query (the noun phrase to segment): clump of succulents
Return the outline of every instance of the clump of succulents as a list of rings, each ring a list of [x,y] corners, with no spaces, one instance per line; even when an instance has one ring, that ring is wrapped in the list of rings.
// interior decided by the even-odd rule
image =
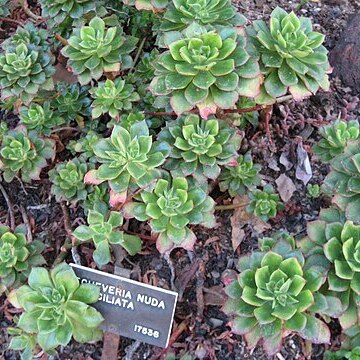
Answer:
[[[88,226],[82,225],[76,228],[73,234],[76,238],[82,241],[92,240],[94,243],[96,248],[93,254],[93,257],[96,263],[100,266],[107,264],[111,261],[111,253],[110,251],[111,245],[120,245],[131,255],[137,254],[141,249],[141,241],[139,237],[127,234],[116,229],[123,225],[123,216],[118,212],[112,211],[108,212],[108,208],[99,203],[94,206],[94,209],[89,210],[87,218]]]
[[[9,327],[7,330],[7,332],[11,337],[10,343],[8,349],[17,351],[21,351],[21,360],[28,360],[33,359],[35,354],[37,343],[35,334],[30,334],[26,332],[19,328]]]
[[[137,112],[133,112],[129,114],[124,114],[120,116],[120,120],[119,122],[123,127],[128,129],[134,124],[141,121],[145,120],[145,116],[143,113]]]
[[[29,182],[32,180],[39,180],[40,171],[47,165],[46,159],[53,159],[55,155],[55,143],[52,139],[39,137],[36,131],[32,131],[28,132],[25,126],[19,126],[4,135],[0,149],[0,168],[3,172],[3,177],[6,182],[11,182],[15,176],[21,176],[22,181]]]
[[[51,104],[53,109],[54,109],[63,117],[70,121],[76,120],[80,117],[84,116],[86,117],[90,115],[90,110],[91,100],[88,96],[88,88],[79,86],[79,84],[75,83],[70,85],[65,83],[57,83],[56,86],[56,95],[53,100]]]
[[[81,159],[87,160],[91,162],[96,162],[96,159],[94,151],[94,146],[98,141],[101,137],[102,136],[98,133],[94,131],[90,130],[85,136],[77,140],[71,140],[67,146],[67,149],[71,151],[73,155],[74,154],[80,154]]]
[[[168,122],[167,126],[163,128],[159,135],[159,140],[166,142],[170,145],[171,151],[168,159],[165,164],[165,168],[171,171],[174,176],[179,177],[192,175],[203,183],[207,178],[215,180],[220,174],[220,165],[236,164],[237,152],[240,146],[241,140],[241,136],[235,129],[228,126],[225,122],[216,119],[204,120],[197,115],[191,114],[187,116],[179,118],[175,121]]]
[[[91,189],[91,192],[88,192],[87,197],[83,203],[83,207],[86,214],[88,211],[95,208],[96,205],[100,203],[102,207],[109,207],[109,203],[110,197],[108,187],[106,183],[102,183],[104,184],[97,185],[93,185]]]
[[[22,27],[18,27],[15,34],[11,37],[4,41],[1,45],[2,48],[6,50],[10,48],[16,47],[17,45],[22,44],[29,45],[30,48],[38,49],[45,52],[49,49],[48,32],[47,30],[36,27],[32,22],[28,22]]]
[[[155,64],[156,69],[155,76],[150,84],[150,90],[154,95],[169,96],[171,106],[178,115],[195,107],[199,109],[201,117],[206,118],[211,114],[216,113],[217,109],[232,109],[241,95],[251,97],[258,96],[261,79],[261,75],[257,61],[249,55],[245,48],[246,44],[245,38],[233,29],[223,29],[218,33],[214,31],[190,34],[186,37],[170,43],[169,50],[161,54]]]
[[[241,257],[238,264],[239,276],[225,287],[225,291],[229,298],[224,305],[223,311],[234,317],[231,322],[232,332],[244,336],[248,346],[255,347],[260,340],[267,353],[271,355],[279,351],[283,338],[291,333],[296,333],[302,337],[317,343],[328,343],[330,339],[330,333],[325,323],[315,317],[310,311],[315,301],[315,295],[323,283],[323,278],[316,268],[305,269],[304,259],[300,252],[291,246],[291,242],[287,243],[283,240],[281,244],[276,241],[272,250],[257,252]]]
[[[132,110],[132,102],[140,100],[139,94],[134,91],[134,87],[130,84],[128,84],[120,78],[118,78],[113,81],[108,79],[104,82],[99,83],[96,88],[92,88],[90,91],[94,100],[92,103],[92,116],[94,119],[108,113],[113,118],[118,118],[122,110]]]
[[[61,23],[68,18],[75,19],[79,19],[88,13],[96,9],[96,2],[89,0],[82,0],[78,1],[70,0],[41,0],[42,16],[48,18],[57,25]]]
[[[359,121],[357,120],[347,121],[337,120],[333,123],[320,128],[319,132],[323,138],[320,142],[313,147],[312,150],[316,156],[320,159],[325,162],[331,161],[335,156],[342,154],[347,144],[348,140],[355,140],[359,138]]]
[[[226,26],[241,26],[246,23],[246,19],[238,13],[229,0],[202,0],[198,1],[188,0],[172,0],[165,13],[159,30],[166,31],[181,31],[195,22],[204,26],[215,27],[219,25]]]
[[[96,309],[89,305],[98,301],[100,292],[100,288],[93,284],[80,284],[78,279],[72,268],[64,262],[54,267],[49,273],[45,268],[36,267],[32,269],[28,280],[28,284],[21,287],[9,298],[13,305],[24,310],[19,319],[18,324],[19,328],[28,333],[36,334],[36,343],[45,351],[53,350],[60,345],[65,346],[69,343],[72,338],[81,343],[100,340],[103,333],[97,328],[103,322],[103,317]]]
[[[253,213],[255,216],[259,217],[266,222],[271,218],[275,217],[278,211],[283,209],[284,205],[280,202],[279,195],[274,192],[274,188],[269,184],[264,186],[263,190],[258,189],[250,192],[249,195],[250,202],[246,209],[249,213]]]
[[[59,163],[56,167],[49,172],[49,177],[52,184],[51,191],[55,196],[57,202],[66,201],[75,204],[81,200],[85,200],[87,196],[89,187],[84,182],[84,177],[93,164],[82,161],[77,158],[75,158],[66,162]]]
[[[68,58],[68,65],[77,76],[81,85],[88,84],[92,79],[99,80],[104,72],[117,72],[130,68],[132,64],[132,57],[128,54],[133,51],[138,40],[137,38],[123,35],[123,29],[119,26],[115,27],[106,27],[105,23],[100,17],[95,17],[90,21],[88,26],[83,26],[80,28],[75,28],[72,35],[68,40],[68,44],[62,50],[62,54]]]
[[[323,268],[323,273],[327,274],[327,285],[324,289],[325,294],[331,294],[341,300],[339,321],[343,328],[347,329],[351,326],[358,324],[358,305],[360,298],[360,226],[355,224],[351,221],[339,222],[335,211],[331,216],[329,213],[326,221],[321,215],[319,220],[307,224],[307,236],[299,242],[299,246],[307,258],[307,262],[311,263]]]
[[[128,188],[134,191],[139,187],[142,188],[148,186],[160,177],[160,172],[157,168],[165,162],[165,159],[169,152],[169,148],[168,144],[161,142],[153,142],[147,125],[145,121],[134,123],[129,130],[119,125],[115,125],[112,131],[110,138],[104,139],[100,139],[94,146],[94,152],[98,161],[102,165],[96,170],[91,170],[86,176],[85,181],[89,183],[97,185],[108,180],[111,191],[111,201],[113,205],[119,202],[124,202],[127,196]]]
[[[308,184],[307,187],[307,193],[310,198],[314,198],[315,199],[319,197],[321,193],[321,190],[319,185],[317,184]]]
[[[57,126],[64,124],[65,120],[58,113],[54,112],[50,109],[50,102],[46,101],[41,105],[35,103],[31,103],[30,107],[22,107],[21,110],[20,117],[21,123],[25,125],[28,130],[35,130],[39,133],[48,136],[50,135],[52,130]]]
[[[335,157],[331,162],[331,170],[325,179],[322,188],[326,194],[334,195],[332,202],[346,212],[346,216],[349,220],[360,221],[360,145],[359,141],[349,141],[343,153]]]
[[[35,97],[39,90],[52,90],[54,86],[52,76],[56,69],[52,66],[53,58],[49,53],[40,49],[36,50],[25,44],[18,44],[15,48],[7,49],[4,53],[0,55],[0,79],[1,99],[5,100],[9,98],[15,97],[27,104]]]
[[[326,90],[329,88],[328,74],[331,70],[327,56],[327,50],[322,44],[324,40],[324,35],[313,30],[310,18],[298,18],[294,12],[289,13],[278,7],[271,13],[270,24],[270,29],[263,20],[254,21],[253,26],[248,31],[261,58],[262,68],[265,78],[264,84],[261,88],[261,95],[256,98],[257,103],[272,103],[276,101],[276,98],[284,95],[290,92],[293,96],[295,100],[300,100],[317,92],[319,88]]]
[[[181,178],[173,178],[172,181],[163,179],[159,179],[152,191],[144,190],[135,198],[139,201],[125,203],[124,208],[126,216],[133,217],[140,221],[144,221],[148,220],[153,233],[157,235],[157,249],[162,253],[169,251],[176,247],[181,247],[191,250],[196,239],[195,235],[187,225],[198,224],[208,227],[214,226],[215,222],[214,214],[214,207],[215,203],[197,183],[193,183],[183,177]]]
[[[252,158],[250,153],[243,155],[239,155],[236,161],[238,163],[234,166],[225,166],[222,170],[221,174],[219,178],[219,186],[221,191],[228,191],[230,196],[244,195],[246,191],[251,189],[260,184],[261,178],[260,180],[259,173],[261,166],[258,164],[253,164]]]
[[[345,359],[350,360],[356,360],[360,358],[360,346],[358,346],[352,349],[340,349],[336,351],[326,351],[324,355],[326,360],[341,360]]]
[[[7,289],[15,288],[25,281],[32,267],[41,265],[45,263],[44,258],[40,255],[45,246],[39,241],[35,240],[30,243],[27,242],[26,235],[26,227],[22,225],[17,226],[14,231],[4,225],[0,225],[0,294]]]

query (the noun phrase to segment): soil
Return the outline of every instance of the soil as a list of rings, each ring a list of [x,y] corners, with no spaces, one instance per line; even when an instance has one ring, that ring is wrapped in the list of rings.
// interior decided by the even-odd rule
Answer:
[[[186,327],[173,342],[171,349],[167,349],[166,353],[175,352],[178,356],[187,353],[199,359],[213,360],[270,359],[259,345],[254,349],[248,349],[243,339],[230,333],[226,315],[221,311],[223,276],[235,268],[239,256],[255,249],[258,235],[251,226],[245,226],[245,238],[235,252],[231,240],[232,229],[230,221],[233,211],[216,212],[218,226],[214,229],[194,228],[198,238],[193,253],[182,250],[173,251],[168,261],[157,252],[153,241],[145,240],[141,255],[124,259],[124,266],[131,268],[133,279],[180,292],[175,317],[175,327],[185,321]],[[271,230],[284,229],[299,237],[304,235],[307,221],[317,218],[320,208],[329,204],[325,197],[312,199],[306,195],[306,186],[295,177],[296,147],[301,142],[307,151],[318,140],[317,127],[326,121],[340,116],[347,119],[356,117],[357,94],[350,88],[343,86],[338,78],[331,78],[331,92],[320,92],[315,96],[299,104],[283,104],[275,107],[270,127],[273,144],[269,142],[262,124],[256,129],[249,129],[243,146],[244,150],[251,146],[256,162],[261,164],[263,179],[275,185],[275,179],[284,172],[296,185],[296,191],[287,204],[285,210],[270,222]],[[61,208],[49,194],[49,180],[45,178],[26,186],[16,180],[4,186],[15,208],[16,221],[22,222],[20,206],[25,208],[34,233],[48,245],[45,256],[50,265],[55,258],[66,237]],[[360,8],[360,3],[353,0],[310,1],[300,9],[299,13],[312,19],[316,29],[326,34],[326,47],[330,50],[334,47],[349,16]],[[274,358],[281,359],[322,359],[325,349],[338,347],[340,343],[339,326],[336,321],[331,321],[332,342],[329,346],[309,344],[297,336],[291,336],[285,339],[282,348]],[[270,0],[243,0],[235,3],[239,10],[251,20],[268,16],[277,5],[289,10],[294,9],[300,1]],[[127,339],[121,339],[118,358],[131,360],[144,359],[154,360],[163,358],[165,352],[161,349]],[[101,359],[102,342],[83,345],[73,342],[61,349],[53,359]],[[9,340],[6,330],[16,312],[3,297],[0,302],[0,359],[12,360],[20,357],[8,349]],[[310,183],[320,185],[329,168],[312,158],[310,154],[313,176]],[[78,250],[83,265],[92,266],[91,258],[92,246],[83,244]],[[80,209],[71,209],[72,226],[76,226],[84,215]],[[0,201],[0,222],[5,223],[8,219],[7,207],[1,196]],[[214,188],[213,197],[222,203],[231,202]],[[147,229],[137,228],[137,223],[132,223],[133,230],[147,234]],[[287,157],[286,169],[279,161],[282,154]],[[112,271],[111,266],[107,266],[104,271]],[[270,233],[264,232],[259,236],[264,236]],[[72,261],[71,254],[66,260]]]

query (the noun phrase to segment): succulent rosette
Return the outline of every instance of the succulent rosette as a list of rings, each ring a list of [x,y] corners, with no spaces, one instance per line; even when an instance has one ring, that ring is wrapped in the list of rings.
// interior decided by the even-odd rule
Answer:
[[[240,26],[246,24],[246,19],[242,15],[238,14],[236,10],[232,5],[230,0],[172,0],[164,15],[160,28],[163,31],[181,31],[183,30],[194,22],[204,26],[208,26],[215,27],[219,25],[222,26]]]
[[[284,10],[278,7],[271,13],[270,24],[269,28],[263,20],[254,21],[253,26],[247,30],[252,39],[254,44],[261,56],[262,70],[265,76],[264,84],[261,88],[261,95],[256,98],[257,103],[274,103],[277,97],[282,96],[290,92],[296,101],[316,93],[321,88],[325,90],[329,90],[329,84],[328,75],[331,71],[327,56],[328,51],[322,44],[324,40],[324,35],[313,31],[311,20],[307,18],[298,18],[294,12],[288,13]]]
[[[325,194],[334,195],[333,199],[333,203],[340,207],[345,212],[348,219],[358,222],[360,221],[360,145],[359,141],[349,141],[343,153],[335,157],[331,162],[331,170],[325,179],[322,188]]]
[[[244,155],[239,155],[236,161],[238,163],[234,166],[225,166],[222,170],[221,174],[219,178],[219,186],[221,191],[228,191],[230,196],[244,195],[247,189],[251,189],[260,184],[260,179],[259,172],[262,167],[258,164],[253,164],[253,162],[250,154],[248,153]]]
[[[355,120],[347,121],[337,120],[333,123],[322,127],[319,130],[320,135],[323,137],[318,144],[313,147],[312,150],[317,157],[323,161],[328,162],[330,161],[338,155],[342,154],[347,144],[348,140],[357,140],[360,134],[359,131],[359,121]]]
[[[283,338],[289,334],[296,333],[302,337],[316,343],[328,343],[330,339],[330,332],[326,325],[311,313],[310,309],[314,304],[315,300],[314,296],[321,286],[324,280],[317,269],[304,269],[305,263],[301,253],[284,240],[269,243],[272,250],[251,253],[240,258],[238,266],[240,273],[237,279],[232,281],[226,286],[225,291],[229,298],[224,305],[223,311],[233,316],[231,323],[232,331],[245,337],[248,346],[252,348],[260,341],[268,354],[272,355],[279,351]],[[263,247],[269,244],[268,240],[263,242]]]
[[[84,178],[89,169],[94,167],[93,164],[84,162],[77,158],[59,164],[49,172],[49,178],[52,184],[51,191],[55,196],[57,202],[66,201],[75,204],[81,200],[86,200],[89,188],[84,182]]]
[[[27,104],[31,102],[39,90],[52,90],[54,86],[52,76],[55,72],[55,68],[52,66],[53,58],[50,54],[41,49],[35,50],[28,45],[24,44],[18,44],[15,48],[7,49],[4,53],[0,55],[0,79],[1,99],[4,100],[15,97]]]
[[[110,138],[102,139],[95,143],[94,148],[94,152],[98,161],[102,165],[96,170],[92,170],[85,176],[85,182],[97,185],[108,180],[111,189],[110,198],[112,205],[119,203],[124,202],[127,196],[128,188],[134,190],[148,186],[161,176],[158,167],[163,164],[170,150],[168,144],[161,142],[153,142],[147,125],[145,121],[141,121],[134,124],[128,129],[116,124],[112,131]]]
[[[136,197],[137,201],[125,203],[124,208],[125,216],[130,217],[134,217],[140,221],[144,221],[148,220],[153,233],[157,235],[157,249],[162,253],[169,251],[176,247],[181,247],[191,250],[197,237],[195,235],[187,225],[198,224],[208,227],[215,226],[214,209],[215,203],[197,183],[189,181],[185,178],[173,178],[172,181],[163,179],[159,179],[152,191],[144,190]]]
[[[38,136],[37,132],[33,131],[28,132],[25,126],[19,126],[5,135],[4,135],[0,149],[0,168],[3,172],[3,177],[6,182],[11,182],[14,177],[21,173],[21,177],[23,181],[28,182],[32,180],[39,180],[40,171],[47,165],[47,159],[53,159],[55,155],[55,144],[54,140],[47,138],[42,138]]]
[[[132,110],[132,102],[140,100],[139,94],[134,91],[133,85],[127,83],[119,77],[113,81],[108,79],[104,82],[98,84],[97,88],[93,88],[89,91],[94,99],[92,103],[92,116],[94,119],[99,117],[104,114],[108,113],[113,118],[118,118],[122,110]]]
[[[66,148],[71,151],[73,155],[80,154],[80,159],[91,161],[89,162],[95,163],[96,159],[94,151],[94,145],[101,139],[101,135],[94,131],[90,130],[85,136],[77,140],[70,140]]]
[[[27,243],[26,234],[26,227],[22,225],[17,226],[13,232],[10,228],[4,225],[0,225],[0,294],[5,290],[11,288],[9,287],[15,288],[25,281],[30,271],[31,267],[41,265],[45,263],[44,258],[40,255],[45,246],[39,241],[35,240],[30,243]]]
[[[195,107],[199,109],[201,117],[206,119],[210,115],[216,113],[217,109],[226,109],[233,108],[241,95],[251,97],[258,96],[261,80],[261,75],[257,61],[249,55],[246,49],[246,39],[237,33],[235,29],[224,29],[217,33],[216,31],[205,32],[204,28],[200,28],[198,32],[189,31],[185,33],[187,37],[171,42],[168,50],[159,56],[155,65],[155,76],[150,84],[150,90],[154,95],[169,96],[171,106],[178,115]]]
[[[88,84],[92,79],[99,80],[104,72],[116,72],[130,68],[133,62],[130,54],[134,49],[138,39],[134,37],[124,35],[121,27],[106,27],[105,23],[100,17],[95,17],[90,21],[88,26],[83,26],[80,28],[75,28],[72,35],[68,40],[68,44],[62,50],[62,54],[69,59],[67,64],[77,76],[81,85]]]
[[[89,305],[98,301],[100,292],[100,288],[92,284],[80,284],[78,279],[72,268],[65,263],[61,263],[53,268],[50,272],[43,268],[36,267],[32,269],[28,280],[28,284],[19,288],[10,298],[13,305],[24,310],[19,319],[18,324],[19,328],[28,333],[32,333],[36,334],[36,341],[44,351],[53,350],[60,345],[65,346],[69,343],[72,337],[77,341],[81,343],[100,340],[102,336],[102,332],[97,328],[103,322],[103,317],[96,309]]]
[[[202,183],[208,178],[215,180],[220,174],[220,165],[232,164],[236,163],[237,154],[241,141],[241,135],[235,129],[230,127],[224,122],[216,119],[204,120],[197,115],[192,114],[185,117],[179,118],[175,121],[168,122],[167,126],[163,128],[159,135],[159,140],[168,143],[171,148],[170,155],[164,166],[176,177],[187,176],[192,175]]]

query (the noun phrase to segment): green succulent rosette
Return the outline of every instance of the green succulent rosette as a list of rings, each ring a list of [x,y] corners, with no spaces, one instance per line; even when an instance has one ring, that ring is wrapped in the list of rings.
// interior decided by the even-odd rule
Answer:
[[[327,279],[326,286],[322,289],[325,295],[329,294],[339,299],[339,306],[337,310],[340,323],[344,330],[358,324],[360,313],[359,309],[360,299],[360,226],[348,220],[344,221],[343,216],[339,219],[336,215],[330,214],[325,221],[322,215],[319,220],[308,223],[307,228],[307,236],[299,242],[299,246],[307,258],[309,263],[316,264],[324,269],[323,272],[327,274]],[[337,210],[330,210],[335,214]]]
[[[174,177],[193,176],[200,182],[206,182],[208,178],[214,180],[220,175],[220,165],[232,164],[236,163],[237,151],[240,146],[242,137],[236,129],[230,127],[224,122],[216,119],[204,120],[197,115],[192,114],[185,117],[181,117],[174,121],[168,122],[166,127],[163,128],[159,135],[159,140],[168,143],[171,148],[170,154],[164,166],[168,171],[169,169]]]
[[[54,113],[50,108],[50,102],[46,101],[41,105],[35,103],[31,103],[29,107],[22,107],[20,113],[20,123],[24,124],[28,130],[34,130],[43,135],[49,136],[54,128],[65,123],[65,119],[58,115],[58,113]]]
[[[250,202],[246,209],[249,213],[253,213],[254,215],[259,217],[266,222],[271,218],[275,217],[278,211],[284,209],[284,205],[280,201],[279,195],[274,192],[274,188],[269,184],[264,186],[263,190],[255,190],[250,192],[249,195]]]
[[[52,76],[55,72],[55,68],[52,66],[53,62],[53,58],[50,53],[40,49],[36,50],[25,44],[19,44],[13,49],[7,49],[4,53],[0,55],[0,79],[1,99],[6,100],[14,97],[27,104],[31,102],[39,90],[52,90],[54,86]]]
[[[36,348],[37,343],[36,342],[36,334],[30,334],[26,332],[19,328],[12,327],[8,327],[7,330],[8,335],[11,335],[10,343],[8,349],[10,350],[21,351],[20,356],[21,360],[30,360],[34,359]]]
[[[360,145],[359,141],[349,141],[343,153],[335,157],[330,163],[331,167],[330,173],[326,177],[322,186],[324,193],[333,196],[333,203],[346,213],[346,217],[350,220],[358,222],[360,221]]]
[[[60,83],[62,82],[56,84],[56,94],[54,94],[54,98],[51,102],[51,107],[61,116],[68,120],[66,121],[81,120],[85,117],[89,117],[91,114],[90,110],[91,100],[88,95],[88,87],[84,86],[84,87],[79,86],[79,84],[75,83],[70,85],[66,83]]]
[[[214,114],[219,109],[228,109],[233,108],[241,95],[251,97],[258,95],[261,81],[261,75],[257,61],[249,55],[246,49],[246,38],[237,33],[235,29],[227,28],[219,32],[213,31],[207,32],[201,26],[196,32],[188,31],[169,44],[169,49],[159,56],[155,65],[155,76],[151,82],[149,88],[154,95],[170,97],[170,104],[173,110],[179,115],[196,107],[199,109],[201,117],[206,119],[209,115]]]
[[[106,27],[105,23],[100,17],[95,17],[90,21],[88,26],[83,26],[80,28],[75,28],[72,35],[68,40],[68,44],[62,50],[62,54],[68,58],[67,65],[77,77],[81,85],[88,84],[92,79],[99,80],[104,72],[116,72],[128,69],[132,66],[133,61],[129,54],[133,51],[138,40],[137,38],[129,36],[125,36],[121,27]]]
[[[313,31],[311,20],[309,18],[297,17],[294,12],[288,13],[284,10],[278,7],[271,13],[270,24],[269,28],[263,20],[256,20],[248,30],[248,32],[261,58],[262,71],[265,77],[265,81],[261,89],[261,94],[256,98],[256,102],[261,104],[274,103],[277,97],[285,95],[289,92],[294,98],[297,101],[316,93],[321,88],[325,90],[329,90],[329,84],[328,75],[331,71],[327,56],[328,51],[322,44],[324,40],[324,35]]]
[[[326,325],[309,311],[315,302],[315,295],[323,283],[323,278],[317,269],[304,269],[305,264],[301,252],[295,250],[288,241],[283,240],[270,245],[274,250],[257,252],[241,257],[238,264],[239,276],[228,284],[225,289],[228,299],[223,308],[224,312],[234,317],[231,322],[232,332],[244,336],[248,346],[253,348],[260,340],[267,354],[272,355],[279,351],[283,338],[289,334],[295,333],[306,339],[316,343],[330,343],[330,332]]]
[[[125,203],[123,209],[127,217],[134,217],[140,221],[145,221],[149,220],[149,224],[152,231],[157,237],[157,249],[162,253],[170,251],[176,247],[181,247],[190,250],[193,248],[196,239],[195,235],[188,226],[196,224],[211,227],[215,225],[214,210],[215,203],[197,183],[189,181],[184,178],[173,178],[172,181],[163,179],[159,179],[152,191],[145,190],[135,197],[138,201]]]
[[[238,13],[229,0],[172,0],[163,17],[160,29],[162,31],[182,31],[195,22],[201,25],[210,27],[211,28],[219,26],[243,26],[246,22],[246,18]]]
[[[32,131],[28,132],[25,126],[19,126],[13,130],[9,130],[7,134],[3,136],[2,143],[0,149],[0,168],[3,172],[3,177],[6,182],[11,182],[15,176],[19,175],[24,182],[31,182],[31,180],[39,180],[40,171],[47,165],[47,159],[53,159],[55,156],[55,143],[53,139],[39,137],[36,131]]]
[[[88,172],[85,178],[85,182],[96,185],[98,185],[105,181],[109,181],[110,191],[110,201],[113,206],[125,201],[129,190],[135,191],[139,188],[143,188],[148,186],[161,176],[158,167],[163,164],[170,150],[168,144],[161,142],[153,142],[147,125],[145,121],[141,121],[134,124],[128,129],[116,124],[112,131],[110,138],[102,139],[95,143],[94,148],[94,152],[99,163],[101,164],[97,170],[92,170]]]
[[[64,262],[54,267],[49,273],[45,268],[36,267],[32,269],[28,280],[28,284],[21,287],[9,298],[14,306],[25,309],[18,320],[18,327],[28,333],[32,334],[36,334],[36,342],[45,352],[56,349],[59,346],[66,346],[72,338],[81,343],[96,341],[101,339],[103,333],[97,328],[103,322],[103,317],[96,309],[89,305],[98,301],[100,292],[100,288],[92,284],[80,284],[78,279],[75,273],[71,267]]]
[[[77,158],[59,164],[53,169],[49,171],[49,178],[52,184],[51,189],[51,193],[55,195],[56,201],[60,202],[65,201],[75,204],[80,201],[86,199],[88,194],[89,188],[84,182],[84,178],[89,169],[94,167],[94,165],[81,160]]]
[[[258,164],[254,164],[252,160],[251,154],[248,153],[244,155],[241,155],[237,158],[235,166],[226,166],[223,168],[219,177],[219,187],[222,192],[228,191],[230,196],[235,197],[233,196],[244,195],[247,190],[251,190],[258,185],[260,185],[261,179],[259,175],[260,168],[262,167]]]
[[[108,185],[105,183],[101,184],[92,186],[91,192],[88,193],[87,196],[86,200],[84,201],[83,206],[85,212],[87,215],[89,210],[93,210],[99,203],[102,208],[109,208],[110,195],[109,192]]]
[[[45,263],[44,258],[40,255],[45,246],[39,241],[35,240],[30,243],[27,242],[26,235],[26,227],[22,225],[17,226],[14,231],[4,225],[0,225],[0,294],[7,289],[15,288],[25,281],[32,267],[41,265]]]
[[[109,114],[113,118],[119,118],[121,110],[132,110],[132,102],[139,101],[140,99],[139,94],[134,89],[133,85],[127,83],[119,77],[113,81],[108,79],[105,82],[99,83],[97,87],[90,89],[90,93],[94,99],[92,103],[92,116],[94,120],[104,114]]]
[[[80,154],[79,158],[84,160],[88,160],[89,162],[96,163],[96,159],[94,151],[94,145],[102,138],[100,134],[94,131],[90,130],[85,136],[77,140],[70,140],[67,146],[67,149],[70,150],[73,155],[76,155]]]
[[[334,123],[324,126],[319,129],[319,132],[323,139],[321,139],[319,143],[312,148],[313,153],[320,159],[325,162],[329,162],[337,156],[342,154],[347,144],[348,140],[357,140],[360,134],[359,131],[359,120],[354,120],[348,121],[336,120]]]
[[[139,237],[127,234],[117,229],[118,228],[123,225],[123,216],[118,212],[112,211],[108,211],[107,207],[100,203],[96,203],[94,208],[88,211],[87,221],[89,225],[81,225],[74,230],[73,235],[78,239],[82,241],[92,240],[96,248],[93,254],[93,257],[96,263],[100,266],[105,265],[111,261],[111,245],[120,245],[132,256],[138,253],[141,249],[141,241]]]

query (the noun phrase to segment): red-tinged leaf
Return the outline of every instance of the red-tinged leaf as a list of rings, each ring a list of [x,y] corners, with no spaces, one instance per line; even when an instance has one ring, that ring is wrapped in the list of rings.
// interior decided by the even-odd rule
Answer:
[[[120,193],[116,193],[112,190],[110,190],[110,203],[111,207],[115,208],[125,202],[127,197],[127,191],[125,190],[124,192]]]
[[[317,344],[326,343],[330,343],[330,333],[329,329],[326,324],[322,321],[310,315],[305,315],[307,319],[305,328],[301,331],[299,333],[300,336]]]
[[[263,347],[266,353],[270,355],[272,355],[276,354],[280,350],[282,343],[282,332],[280,332],[271,337],[265,338],[264,337],[263,343]]]
[[[97,170],[94,169],[87,172],[84,177],[84,183],[86,184],[99,185],[105,180],[99,180],[96,175],[97,174]]]
[[[208,98],[206,100],[196,105],[198,106],[200,116],[204,119],[207,119],[209,115],[216,114],[217,108],[216,104],[214,103],[212,99]]]

